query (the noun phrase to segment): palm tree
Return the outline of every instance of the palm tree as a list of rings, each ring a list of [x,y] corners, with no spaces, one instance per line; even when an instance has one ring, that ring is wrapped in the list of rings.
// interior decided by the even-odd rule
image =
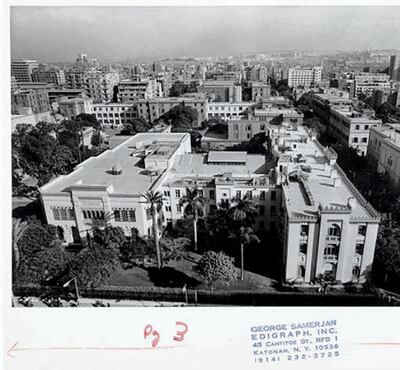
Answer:
[[[180,198],[179,204],[181,207],[186,205],[185,210],[185,215],[189,215],[189,214],[193,215],[194,239],[194,250],[197,251],[197,226],[198,218],[204,214],[204,207],[207,201],[200,193],[197,187],[191,189],[186,187],[186,194]]]
[[[27,222],[20,219],[13,218],[12,223],[12,241],[13,253],[14,269],[17,270],[19,266],[20,256],[18,245],[18,242],[26,230],[28,226]]]
[[[239,223],[240,227],[240,235],[241,257],[241,280],[245,279],[244,278],[244,244],[247,244],[254,240],[258,239],[254,234],[252,229],[247,225],[251,220],[257,212],[257,208],[253,201],[249,199],[250,198],[246,195],[242,198],[237,196],[232,199],[232,211],[233,219]]]
[[[150,190],[144,194],[140,194],[145,198],[145,203],[150,204],[150,213],[152,217],[153,236],[156,250],[157,260],[157,268],[160,269],[161,267],[161,252],[159,242],[158,230],[157,213],[161,209],[163,202],[163,197],[162,193],[158,191],[154,191]]]

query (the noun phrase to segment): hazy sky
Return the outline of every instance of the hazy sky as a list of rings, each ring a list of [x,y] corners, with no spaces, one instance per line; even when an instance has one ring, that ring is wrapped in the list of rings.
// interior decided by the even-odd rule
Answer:
[[[43,61],[73,61],[79,52],[83,52],[102,61],[124,60],[128,58],[137,59],[152,59],[164,57],[223,55],[292,49],[321,51],[334,50],[400,48],[400,7],[191,7],[13,7],[11,11],[11,52],[13,58],[31,58]]]

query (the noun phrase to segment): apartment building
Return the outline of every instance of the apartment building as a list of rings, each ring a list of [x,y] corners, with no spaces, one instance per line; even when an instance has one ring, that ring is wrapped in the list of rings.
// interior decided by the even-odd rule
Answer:
[[[235,81],[226,80],[204,80],[199,87],[199,92],[208,94],[214,102],[242,102],[242,89],[241,85],[235,83]]]
[[[293,68],[288,68],[288,87],[294,87],[301,86],[308,87],[312,84],[317,84],[321,82],[322,78],[322,67],[304,68],[297,67]]]
[[[91,71],[73,70],[65,73],[66,81],[66,87],[70,89],[84,90],[87,96],[93,99],[93,103],[104,103],[113,101],[114,88],[118,83],[119,79],[119,75],[114,72]]]
[[[70,120],[75,119],[78,115],[86,113],[90,115],[93,110],[93,103],[92,99],[88,98],[73,98],[71,99],[67,99],[59,101],[59,106],[60,114],[64,117]]]
[[[378,172],[387,175],[390,180],[391,184],[396,191],[400,191],[400,124],[389,124],[371,128],[367,152],[368,160]]]
[[[208,102],[207,107],[207,117],[210,118],[215,117],[219,117],[224,119],[228,119],[240,117],[245,111],[254,104],[250,102]]]
[[[327,93],[313,93],[312,96],[312,108],[314,113],[320,120],[324,124],[326,128],[329,123],[330,119],[331,111],[330,113],[331,107],[336,108],[343,108],[353,106],[353,101],[348,98],[348,94],[343,96],[337,94]]]
[[[372,95],[374,90],[379,89],[387,89],[391,87],[390,78],[387,74],[383,73],[356,73],[353,79],[350,83],[350,97],[358,97],[361,93],[368,97]]]
[[[257,82],[252,81],[250,84],[251,92],[251,98],[252,102],[256,102],[260,101],[264,99],[268,99],[271,95],[271,87],[270,85],[265,83]]]
[[[32,82],[32,74],[34,69],[38,68],[38,62],[35,60],[12,60],[11,63],[11,76],[15,77],[16,81],[19,82]]]
[[[132,103],[140,99],[151,99],[162,96],[162,89],[161,84],[154,79],[148,79],[139,81],[129,80],[124,80],[118,83],[118,102],[127,103],[129,102]]]
[[[50,68],[46,67],[48,66],[39,65],[38,69],[34,69],[31,75],[31,78],[33,82],[43,82],[55,84],[55,85],[62,86],[66,84],[66,80],[64,71],[62,69]]]
[[[11,94],[11,110],[13,114],[18,114],[23,110],[27,108],[31,109],[33,113],[38,113],[45,112],[50,110],[50,104],[47,89],[23,89],[15,91]]]
[[[357,150],[357,153],[362,156],[366,155],[368,146],[369,134],[371,127],[376,127],[381,125],[382,121],[374,117],[374,110],[360,110],[350,106],[345,107],[341,106],[339,107],[331,107],[330,112],[331,112],[330,117],[328,132],[336,138],[341,143]]]
[[[315,133],[302,126],[282,127],[271,133],[274,153],[277,159],[276,173],[278,182],[282,187],[282,208],[280,228],[284,249],[284,280],[295,282],[310,282],[320,274],[329,273],[339,282],[364,282],[372,266],[376,240],[380,219],[378,214],[355,188],[336,162],[338,156],[332,149],[321,146],[315,137]]]

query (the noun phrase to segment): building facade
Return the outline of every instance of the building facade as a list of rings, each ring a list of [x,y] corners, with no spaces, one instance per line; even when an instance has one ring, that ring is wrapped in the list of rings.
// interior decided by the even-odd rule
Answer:
[[[38,68],[38,62],[35,60],[12,60],[11,63],[11,76],[15,77],[16,81],[19,82],[32,82],[32,74],[34,69]]]
[[[392,55],[390,58],[389,75],[391,80],[398,81],[400,81],[400,55]]]
[[[398,193],[400,190],[400,124],[388,124],[371,128],[367,153],[368,159],[378,173],[386,175],[390,180],[392,186]]]
[[[83,114],[91,114],[93,110],[93,104],[92,99],[88,98],[73,98],[71,99],[63,100],[58,103],[59,105],[60,114],[64,117],[70,120],[75,119],[78,115]]]
[[[321,82],[322,78],[322,67],[304,68],[296,67],[294,68],[288,68],[288,86],[291,87],[303,86],[306,87],[310,86],[312,84],[317,84]]]

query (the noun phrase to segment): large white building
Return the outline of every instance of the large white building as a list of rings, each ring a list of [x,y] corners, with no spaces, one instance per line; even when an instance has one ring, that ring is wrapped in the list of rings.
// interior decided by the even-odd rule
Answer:
[[[400,124],[389,124],[371,128],[367,153],[368,159],[377,171],[388,176],[394,189],[400,192]]]
[[[196,186],[208,201],[204,211],[206,215],[215,211],[222,200],[246,195],[258,205],[258,214],[254,226],[256,230],[280,229],[284,251],[284,279],[308,283],[320,273],[331,272],[338,281],[345,282],[354,280],[362,281],[372,263],[379,220],[378,215],[353,186],[336,163],[337,154],[330,149],[322,147],[316,140],[313,132],[301,126],[290,124],[268,127],[276,162],[268,163],[262,155],[251,155],[244,152],[223,152],[191,153],[190,134],[142,133],[130,138],[113,149],[83,162],[69,175],[59,177],[40,188],[41,198],[48,223],[62,227],[66,242],[78,242],[86,237],[95,226],[102,227],[106,225],[120,226],[128,236],[134,227],[143,235],[152,233],[152,222],[149,208],[141,194],[149,190],[160,191],[164,196],[163,206],[158,215],[160,231],[165,224],[183,218],[184,210],[179,203],[187,188]]]
[[[124,103],[132,103],[140,99],[150,99],[162,96],[162,88],[161,84],[154,79],[144,79],[139,81],[133,80],[124,80],[118,83],[118,101]]]
[[[282,126],[271,134],[274,153],[278,159],[276,169],[277,183],[282,185],[282,195],[281,232],[283,236],[284,254],[284,279],[288,281],[296,281],[311,282],[318,274],[331,273],[336,280],[341,282],[364,281],[372,265],[378,228],[380,219],[377,213],[360,194],[336,163],[337,155],[332,149],[321,146],[312,132],[301,126],[295,128]]]
[[[358,73],[354,75],[354,79],[350,83],[350,97],[358,97],[359,94],[363,94],[370,97],[375,89],[387,89],[391,87],[390,78],[387,74],[383,73]]]
[[[288,86],[293,87],[302,86],[307,87],[314,83],[317,84],[321,82],[322,78],[322,67],[304,68],[297,67],[293,68],[288,68]]]

